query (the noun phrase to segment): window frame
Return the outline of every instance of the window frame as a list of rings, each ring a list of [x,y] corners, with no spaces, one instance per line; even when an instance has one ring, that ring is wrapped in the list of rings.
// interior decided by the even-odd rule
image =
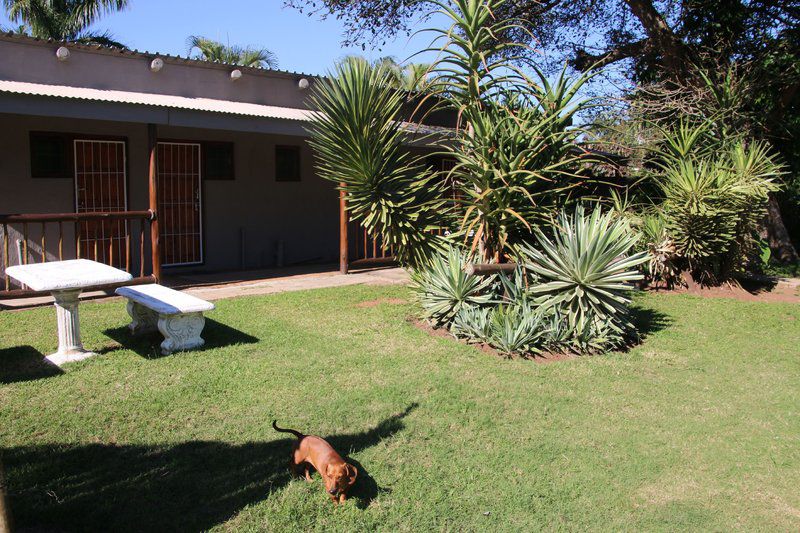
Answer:
[[[275,145],[274,156],[274,163],[275,181],[283,183],[296,183],[302,181],[302,145],[297,145],[280,144]],[[278,152],[281,150],[294,153],[297,161],[296,176],[284,177],[280,173],[278,158]]]
[[[29,171],[31,179],[74,179],[74,154],[72,150],[72,143],[76,136],[72,134],[61,132],[35,131],[29,131],[28,155],[29,161]],[[38,139],[57,139],[61,144],[61,150],[62,164],[59,170],[46,173],[38,172],[34,162],[35,158],[34,149],[34,142]]]
[[[235,143],[228,141],[201,141],[201,168],[203,181],[209,180],[214,181],[232,181],[236,179],[235,148]],[[208,170],[208,165],[207,156],[209,147],[224,147],[229,149],[231,158],[230,165],[230,176],[225,177],[219,176],[210,177]]]

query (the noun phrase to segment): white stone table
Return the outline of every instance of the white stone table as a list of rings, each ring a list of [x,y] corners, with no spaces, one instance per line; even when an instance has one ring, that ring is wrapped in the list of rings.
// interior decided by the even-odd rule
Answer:
[[[58,329],[58,351],[45,358],[57,365],[87,358],[95,354],[84,349],[81,340],[78,307],[80,293],[84,290],[102,286],[130,281],[132,277],[129,273],[98,262],[84,259],[71,260],[12,266],[6,270],[7,274],[35,291],[46,291],[51,293],[55,301]]]

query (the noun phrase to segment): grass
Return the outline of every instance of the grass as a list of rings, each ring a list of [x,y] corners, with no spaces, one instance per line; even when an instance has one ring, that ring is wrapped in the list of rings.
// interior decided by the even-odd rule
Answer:
[[[127,322],[121,301],[81,305],[84,342],[103,355],[65,368],[63,373],[44,372],[32,363],[55,349],[55,318],[52,308],[0,314],[0,437],[12,511],[17,527],[68,530],[451,530],[455,531],[604,530],[796,530],[800,527],[800,343],[800,306],[647,294],[637,299],[637,316],[648,337],[630,352],[544,364],[495,358],[453,340],[428,336],[405,320],[414,312],[413,304],[358,307],[359,301],[411,297],[405,289],[361,286],[225,300],[208,317],[206,350],[156,357],[156,339],[132,340],[121,326]],[[317,475],[313,483],[289,479],[287,465],[291,441],[268,427],[274,417],[282,424],[326,436],[359,467],[360,475],[353,497],[337,509],[328,500]]]

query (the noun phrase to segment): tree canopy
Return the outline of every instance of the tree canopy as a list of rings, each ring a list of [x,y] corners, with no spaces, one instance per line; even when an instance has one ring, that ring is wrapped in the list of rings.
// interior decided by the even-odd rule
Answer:
[[[200,36],[194,35],[188,38],[190,52],[195,51],[195,58],[210,61],[248,67],[273,69],[278,67],[277,56],[271,51],[265,48],[256,48],[227,45],[217,41]]]
[[[29,33],[35,37],[60,41],[69,41],[125,48],[125,45],[117,41],[107,32],[90,31],[88,28],[106,13],[122,10],[128,6],[128,0],[3,0],[3,4],[8,14],[9,19],[22,25],[12,30],[17,33]]]
[[[751,58],[778,42],[796,37],[800,24],[800,4],[792,0],[521,0],[504,4],[497,18],[517,18],[525,22],[524,32],[513,31],[503,37],[519,42],[535,40],[532,45],[556,51],[554,62],[567,60],[575,67],[583,69],[627,60],[630,73],[640,80],[648,81],[658,76],[654,68],[680,77],[689,61],[697,61],[706,56]],[[381,42],[409,29],[417,19],[435,9],[438,2],[434,0],[286,0],[287,5],[323,16],[334,16],[344,21],[347,30],[344,40],[349,44],[368,40]]]

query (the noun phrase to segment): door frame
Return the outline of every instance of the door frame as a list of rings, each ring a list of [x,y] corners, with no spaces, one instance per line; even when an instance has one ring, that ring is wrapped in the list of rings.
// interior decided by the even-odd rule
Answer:
[[[171,145],[194,146],[198,147],[197,163],[198,173],[197,179],[198,183],[198,189],[199,234],[198,238],[199,244],[199,261],[176,263],[160,263],[163,268],[174,268],[188,266],[197,266],[205,264],[205,250],[204,243],[205,239],[204,224],[204,211],[203,170],[202,166],[203,156],[203,141],[163,139],[156,139],[156,153],[159,145]],[[165,219],[160,218],[159,231],[161,237],[167,226]],[[156,177],[157,187],[160,187],[158,168],[158,164],[156,164]],[[162,253],[165,253],[165,248],[162,239]],[[158,203],[162,202],[159,194]]]

